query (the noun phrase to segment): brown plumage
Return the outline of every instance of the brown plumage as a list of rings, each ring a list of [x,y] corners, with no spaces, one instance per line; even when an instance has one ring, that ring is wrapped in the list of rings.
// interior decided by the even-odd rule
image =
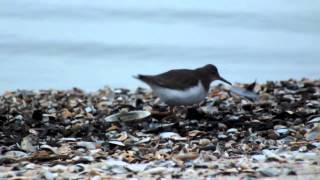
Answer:
[[[138,75],[136,78],[150,85],[159,85],[157,86],[173,89],[182,90],[190,88],[192,86],[196,86],[197,84],[200,79],[206,90],[207,88],[208,91],[210,83],[214,80],[220,80],[221,78],[216,67],[214,65],[208,64],[206,66],[192,70],[188,69],[180,69],[172,70],[156,75]],[[232,83],[226,82],[230,85]]]

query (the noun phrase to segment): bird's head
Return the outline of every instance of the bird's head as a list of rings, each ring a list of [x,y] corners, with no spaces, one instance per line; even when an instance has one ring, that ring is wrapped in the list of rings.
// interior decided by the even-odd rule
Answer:
[[[211,81],[218,80],[220,80],[230,85],[232,85],[232,84],[221,76],[220,75],[218,71],[217,67],[211,64],[207,64],[209,65],[205,65],[205,66],[201,68],[205,70],[205,72],[209,74],[210,78]]]

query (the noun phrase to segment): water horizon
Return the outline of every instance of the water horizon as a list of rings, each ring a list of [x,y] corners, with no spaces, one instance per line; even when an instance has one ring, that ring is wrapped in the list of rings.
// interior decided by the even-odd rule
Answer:
[[[160,2],[140,1],[110,2],[78,0],[64,1],[58,0],[38,2],[34,0],[16,1],[3,0],[0,4],[0,92],[19,89],[70,89],[75,86],[88,91],[94,91],[107,85],[113,88],[125,88],[134,89],[139,86],[148,87],[131,76],[138,74],[157,74],[171,69],[182,68],[193,69],[208,64],[215,64],[225,78],[232,82],[249,83],[254,81],[263,82],[270,80],[280,80],[308,78],[319,79],[320,55],[320,2],[307,2],[282,0],[262,1],[257,2],[250,0],[241,3],[237,1],[224,2],[204,1],[198,2],[166,1]]]

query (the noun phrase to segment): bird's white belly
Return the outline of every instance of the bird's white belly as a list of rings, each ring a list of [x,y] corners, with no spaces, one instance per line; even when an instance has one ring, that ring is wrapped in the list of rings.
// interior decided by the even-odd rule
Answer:
[[[153,86],[152,88],[154,92],[154,94],[160,98],[160,100],[164,102],[169,105],[190,105],[195,104],[200,102],[206,97],[207,93],[200,80],[196,87],[195,86],[185,90],[174,90],[157,86]]]

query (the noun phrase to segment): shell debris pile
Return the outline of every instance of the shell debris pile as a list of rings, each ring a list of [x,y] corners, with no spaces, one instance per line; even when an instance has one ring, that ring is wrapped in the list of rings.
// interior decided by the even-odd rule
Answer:
[[[76,88],[67,91],[51,90],[30,91],[22,90],[6,92],[0,96],[0,179],[12,178],[29,179],[89,179],[123,179],[127,178],[138,179],[163,178],[167,179],[210,178],[222,177],[227,179],[237,177],[248,179],[263,177],[277,177],[285,179],[292,175],[309,178],[316,178],[320,171],[320,81],[304,79],[274,82],[270,81],[263,84],[238,84],[230,88],[220,85],[213,88],[204,102],[199,105],[175,108],[174,115],[168,113],[169,109],[166,105],[157,102],[150,91],[139,88],[135,91],[105,88],[93,93],[88,93]]]

